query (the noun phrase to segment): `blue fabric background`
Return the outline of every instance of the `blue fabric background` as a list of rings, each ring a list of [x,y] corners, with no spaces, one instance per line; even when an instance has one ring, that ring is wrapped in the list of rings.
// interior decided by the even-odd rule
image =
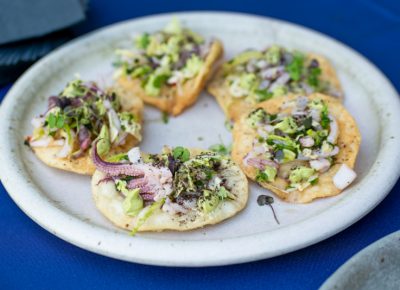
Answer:
[[[363,219],[339,234],[316,245],[279,257],[257,262],[224,267],[189,269],[157,267],[126,263],[91,253],[64,242],[44,230],[27,217],[10,199],[4,188],[0,184],[0,289],[7,289],[137,289],[253,289],[316,289],[341,265],[354,254],[369,244],[390,233],[400,229],[400,182],[380,205]],[[399,0],[387,1],[267,1],[254,0],[240,1],[167,1],[163,0],[143,1],[91,0],[88,21],[74,29],[80,34],[118,21],[155,13],[190,10],[220,10],[245,12],[278,18],[304,25],[329,35],[347,44],[363,54],[378,66],[400,91],[399,57],[400,47],[400,4]],[[0,99],[3,98],[10,86],[0,89]]]

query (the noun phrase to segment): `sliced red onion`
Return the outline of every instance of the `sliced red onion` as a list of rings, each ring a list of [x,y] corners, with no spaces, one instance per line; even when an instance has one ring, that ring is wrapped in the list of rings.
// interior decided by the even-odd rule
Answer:
[[[348,186],[354,181],[357,176],[356,172],[347,165],[343,163],[333,178],[333,182],[336,187],[341,190],[345,189]]]
[[[251,59],[247,62],[246,67],[246,71],[249,73],[253,73],[255,72],[257,68],[256,66],[257,60],[255,59]]]
[[[55,107],[61,107],[61,101],[59,97],[55,96],[50,96],[48,99],[48,110],[49,110]]]
[[[262,80],[258,88],[261,90],[267,89],[270,85],[271,82],[268,80],[264,80],[266,79]]]
[[[92,81],[87,85],[86,86],[88,87],[94,92],[98,94],[100,94],[104,95],[105,93],[97,84],[97,83]]]
[[[173,69],[178,70],[182,69],[185,65],[188,59],[192,58],[190,57],[195,53],[192,51],[184,50],[179,54],[179,58],[177,62],[173,65]],[[157,63],[160,64],[160,63],[161,62]]]
[[[134,165],[126,163],[120,163],[122,162],[115,163],[107,162],[101,159],[102,158],[98,155],[97,146],[98,141],[97,141],[93,144],[92,149],[92,158],[93,162],[98,170],[107,174],[110,176],[126,175],[129,176],[143,176],[144,172],[139,168],[138,168]]]
[[[273,92],[275,89],[281,86],[284,86],[290,79],[290,75],[288,73],[284,73],[278,77],[271,85],[269,89],[269,90]]]
[[[328,159],[321,158],[316,160],[311,160],[310,163],[311,168],[312,168],[320,172],[324,172],[328,170],[330,168],[331,164]]]
[[[75,107],[79,107],[83,105],[83,103],[82,99],[76,98],[72,98],[70,102],[71,106],[77,108]]]
[[[299,141],[303,147],[312,147],[315,143],[313,138],[309,136],[304,136],[306,137],[301,137],[299,140]]]
[[[278,165],[276,162],[259,158],[248,158],[246,161],[247,165],[254,167],[260,170],[264,170],[266,166],[270,166],[276,168],[277,170],[279,166]]]
[[[284,72],[284,66],[278,66],[276,67],[268,68],[260,72],[260,76],[264,79],[274,79],[278,77],[278,76]]]
[[[319,63],[317,59],[312,59],[309,65],[309,68],[315,68],[319,67]]]
[[[91,143],[90,132],[85,126],[81,125],[80,130],[79,128],[78,138],[80,146],[80,150],[81,148],[83,152],[84,151],[89,148],[89,147]]]
[[[250,158],[254,158],[254,155],[252,151],[248,153],[243,157],[243,162],[245,166],[249,166],[248,161]],[[254,142],[253,143],[254,145]]]
[[[338,124],[335,118],[331,115],[329,115],[330,123],[330,132],[327,138],[327,141],[333,144],[336,143],[336,142],[339,132]]]

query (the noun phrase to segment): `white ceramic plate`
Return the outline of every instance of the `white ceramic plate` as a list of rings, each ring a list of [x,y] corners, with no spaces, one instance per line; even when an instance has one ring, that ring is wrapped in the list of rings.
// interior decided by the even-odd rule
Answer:
[[[320,290],[336,290],[341,289],[364,290],[374,290],[379,289],[392,290],[396,290],[400,289],[400,231],[397,231],[375,242],[362,250],[351,258],[343,265],[330,277],[325,282],[320,288]]]
[[[337,197],[319,200],[309,205],[298,205],[283,203],[276,198],[274,206],[281,224],[276,224],[268,207],[259,207],[256,203],[257,196],[265,192],[252,183],[251,194],[247,208],[234,218],[215,226],[184,233],[169,232],[140,234],[135,237],[113,227],[95,208],[91,198],[89,177],[76,175],[46,167],[23,145],[24,136],[31,132],[30,119],[45,109],[47,96],[59,92],[65,83],[78,73],[85,79],[93,79],[103,83],[108,82],[112,74],[113,50],[139,32],[159,30],[174,16],[170,14],[142,18],[111,26],[78,39],[58,49],[37,63],[21,77],[8,94],[1,107],[0,137],[0,172],[2,180],[10,195],[23,211],[47,230],[65,240],[90,251],[124,260],[157,265],[190,266],[222,265],[250,261],[279,255],[305,247],[327,238],[351,225],[371,210],[384,198],[398,178],[400,162],[400,105],[398,97],[392,86],[378,70],[360,55],[336,41],[310,30],[276,20],[246,15],[227,13],[177,13],[178,17],[189,27],[208,37],[214,36],[222,40],[226,49],[226,58],[247,48],[262,48],[273,43],[277,43],[293,48],[320,53],[329,57],[337,69],[346,94],[345,104],[359,124],[363,140],[357,164],[358,179],[349,189]],[[145,118],[143,150],[154,153],[159,151],[164,144],[201,147],[206,148],[223,140],[226,144],[230,143],[230,133],[224,128],[224,116],[212,97],[203,92],[196,105],[177,118],[172,118],[168,124],[162,124],[159,112],[151,108],[146,109]]]

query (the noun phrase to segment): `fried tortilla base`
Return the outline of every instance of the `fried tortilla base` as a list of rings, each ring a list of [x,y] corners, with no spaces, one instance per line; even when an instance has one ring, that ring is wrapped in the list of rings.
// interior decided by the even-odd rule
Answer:
[[[230,94],[228,86],[223,75],[223,70],[221,66],[216,73],[215,77],[210,82],[207,88],[208,92],[215,97],[220,106],[229,120],[235,121],[239,119],[241,115],[242,115],[249,111],[251,107],[256,104],[247,100],[243,97],[239,98],[235,97]],[[329,60],[322,56],[315,54],[308,54],[307,59],[309,63],[312,59],[316,59],[319,63],[321,70],[321,79],[330,83],[340,94],[338,99],[343,100],[343,92],[338,78],[336,72],[334,68],[329,61]]]
[[[62,146],[53,146],[51,145],[47,147],[31,147],[33,151],[40,160],[48,166],[72,172],[80,174],[92,175],[96,169],[89,155],[90,150],[87,150],[84,155],[78,158],[61,158],[57,157],[58,152],[61,150]],[[143,104],[142,100],[134,96],[129,92],[125,91],[121,88],[112,88],[117,94],[119,96],[122,107],[122,111],[128,111],[139,117],[140,122],[142,122],[142,116]],[[126,141],[124,145],[111,148],[110,153],[111,155],[127,151],[128,150],[139,143],[138,139],[130,135],[126,139]]]
[[[248,197],[248,185],[247,178],[237,165],[232,162],[224,169],[224,175],[227,176],[227,181],[232,189],[232,193],[236,196],[236,200],[226,200],[222,202],[210,213],[206,213],[195,211],[189,211],[189,213],[180,215],[171,215],[161,209],[156,210],[149,218],[137,231],[162,231],[167,230],[182,231],[186,231],[218,223],[235,215],[245,207]],[[96,206],[102,214],[116,226],[126,230],[132,230],[137,222],[138,217],[130,217],[124,213],[122,205],[124,198],[121,194],[116,191],[114,182],[105,182],[99,183],[105,176],[105,174],[97,170],[92,177],[92,192],[94,201]],[[191,157],[195,156],[202,152],[202,150],[196,149],[190,149]]]
[[[275,181],[270,183],[266,182],[258,183],[263,187],[268,189],[275,193],[281,198],[286,201],[296,203],[307,203],[317,198],[327,197],[336,195],[342,192],[333,183],[333,177],[339,169],[341,164],[345,164],[354,169],[354,167],[361,141],[361,135],[355,121],[340,102],[340,101],[325,95],[317,93],[308,96],[309,99],[322,99],[327,103],[330,113],[336,118],[339,129],[337,144],[340,150],[336,157],[335,164],[326,172],[319,175],[319,179],[317,184],[306,188],[302,191],[293,191],[289,192],[285,190],[288,182],[278,176]],[[253,141],[257,136],[257,132],[248,125],[246,121],[247,115],[242,117],[239,121],[235,123],[233,131],[233,141],[232,158],[238,164],[250,179],[255,180],[257,173],[257,169],[253,167],[245,165],[243,161],[245,157],[252,149],[253,145]],[[271,114],[275,114],[281,112],[290,112],[291,108],[282,109],[282,106],[289,101],[295,101],[297,96],[285,96],[276,98],[258,104],[255,108],[260,107],[264,109]]]
[[[199,94],[203,89],[207,81],[213,73],[214,66],[223,53],[223,47],[220,41],[214,40],[211,46],[210,50],[203,66],[198,74],[195,78],[188,80],[182,85],[180,89],[176,86],[168,87],[170,86],[163,86],[159,95],[160,96],[151,96],[147,95],[141,85],[141,79],[133,79],[126,76],[120,77],[117,81],[118,85],[125,90],[140,98],[146,103],[158,108],[162,111],[176,116],[182,113],[187,108],[195,103]]]

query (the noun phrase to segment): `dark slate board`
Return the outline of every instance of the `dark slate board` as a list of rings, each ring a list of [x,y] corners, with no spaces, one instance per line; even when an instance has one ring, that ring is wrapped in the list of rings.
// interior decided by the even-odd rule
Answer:
[[[66,28],[85,19],[84,8],[82,2],[78,0],[0,0],[0,25],[1,29],[0,38],[0,45],[3,44],[30,38],[39,37],[43,36],[52,32]]]

